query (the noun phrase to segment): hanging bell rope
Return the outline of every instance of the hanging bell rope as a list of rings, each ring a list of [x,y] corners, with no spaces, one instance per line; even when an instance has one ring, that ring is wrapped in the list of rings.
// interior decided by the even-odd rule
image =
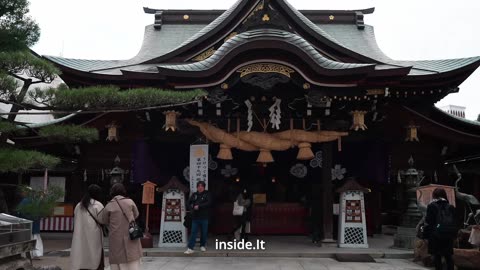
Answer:
[[[311,148],[311,144],[306,142],[302,142],[298,144],[299,152],[298,150],[297,159],[300,160],[310,160],[314,158],[315,156]]]
[[[267,149],[261,148],[259,154],[258,159],[257,157],[257,162],[262,163],[270,163],[274,162],[274,160],[272,154],[271,155],[271,150]],[[263,133],[266,134],[267,129],[268,125],[265,118],[264,120],[263,118],[263,123],[262,125],[263,129]],[[270,145],[272,142],[271,143],[271,138],[266,138],[266,143]]]
[[[220,144],[220,148],[218,154],[217,153],[217,158],[223,160],[233,160],[233,156],[231,150],[231,146],[224,144]],[[227,133],[230,133],[230,121],[231,123],[230,117],[227,121]]]
[[[297,155],[297,159],[300,160],[310,160],[314,158],[314,154],[311,148],[311,144],[307,142],[300,142],[298,145],[299,150]],[[304,117],[302,120],[302,125],[304,132],[306,129],[306,121]]]
[[[274,162],[274,160],[270,150],[264,149],[260,149],[260,152],[258,157],[256,161],[259,163],[270,163]]]

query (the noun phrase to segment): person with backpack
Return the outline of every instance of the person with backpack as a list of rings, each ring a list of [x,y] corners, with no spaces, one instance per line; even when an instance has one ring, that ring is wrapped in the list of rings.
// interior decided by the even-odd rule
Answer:
[[[447,265],[447,270],[454,270],[454,265],[452,257],[453,253],[453,241],[457,234],[457,227],[455,223],[455,208],[449,204],[445,190],[441,188],[436,188],[432,193],[433,200],[427,207],[427,215],[426,213],[424,232],[426,239],[428,239],[428,251],[434,258],[435,270],[443,270],[442,261],[444,257]]]

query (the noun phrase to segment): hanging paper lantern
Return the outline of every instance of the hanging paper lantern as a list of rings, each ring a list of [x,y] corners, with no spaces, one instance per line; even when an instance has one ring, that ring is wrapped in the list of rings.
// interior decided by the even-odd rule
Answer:
[[[351,127],[349,128],[356,131],[360,130],[358,129],[365,130],[367,129],[367,126],[365,124],[364,117],[367,112],[365,111],[352,111],[351,113],[353,117],[353,122]]]
[[[177,116],[182,115],[178,112],[174,111],[167,111],[163,113],[166,117],[166,121],[164,127],[165,127],[165,131],[171,130],[174,132],[175,132],[177,128],[176,123]]]
[[[233,160],[232,152],[231,151],[231,147],[227,145],[224,144],[220,144],[220,149],[217,155],[217,158],[223,160]]]
[[[413,141],[419,142],[418,134],[418,130],[419,126],[415,125],[412,121],[409,126],[406,127],[407,134],[406,135],[405,141],[411,142],[415,142]]]
[[[274,162],[274,160],[270,150],[266,149],[260,149],[260,152],[258,157],[256,161],[260,163],[270,163]]]
[[[118,128],[119,126],[114,122],[113,122],[105,127],[108,129],[108,135],[106,139],[108,141],[117,141],[118,143]]]
[[[303,142],[298,144],[299,151],[297,155],[297,159],[300,160],[310,160],[314,158],[315,156],[312,150],[311,149],[311,145],[312,144]]]

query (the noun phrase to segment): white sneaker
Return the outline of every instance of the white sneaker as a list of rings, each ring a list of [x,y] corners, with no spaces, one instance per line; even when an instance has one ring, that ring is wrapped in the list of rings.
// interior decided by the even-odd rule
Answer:
[[[189,248],[183,253],[189,255],[194,253],[195,251]]]
[[[200,250],[203,252],[206,252],[206,248],[202,246],[201,248],[200,246]]]

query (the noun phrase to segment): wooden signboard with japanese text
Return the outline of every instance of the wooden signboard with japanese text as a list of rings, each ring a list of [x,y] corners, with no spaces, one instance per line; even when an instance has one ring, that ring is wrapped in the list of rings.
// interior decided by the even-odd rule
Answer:
[[[148,181],[143,184],[142,203],[143,204],[148,204],[146,205],[154,204],[155,192],[155,186],[157,185],[149,181]]]

